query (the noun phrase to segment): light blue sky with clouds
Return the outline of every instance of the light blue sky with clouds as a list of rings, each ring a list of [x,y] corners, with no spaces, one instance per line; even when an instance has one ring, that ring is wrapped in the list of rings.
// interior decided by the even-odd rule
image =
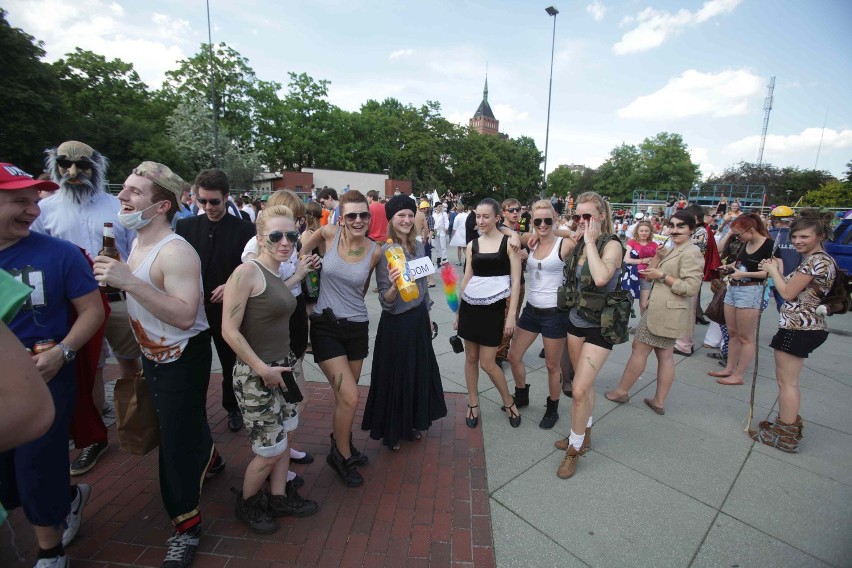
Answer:
[[[756,162],[769,77],[777,76],[764,160],[777,166],[817,167],[841,176],[852,156],[852,1],[846,0],[574,0],[554,0],[557,16],[548,171],[565,162],[596,167],[621,143],[635,144],[662,131],[681,133],[705,176],[742,160]],[[487,64],[490,103],[503,131],[512,137],[531,136],[544,151],[553,19],[544,12],[549,2],[497,0],[416,1],[318,0],[307,2],[263,0],[210,0],[214,42],[226,41],[246,57],[260,78],[286,83],[288,70],[331,81],[329,100],[344,109],[357,110],[365,100],[392,97],[418,106],[427,100],[440,101],[445,117],[464,125],[479,105]],[[207,38],[205,1],[6,0],[9,21],[43,41],[50,61],[77,46],[133,63],[145,82],[156,87],[177,61],[194,53]]]

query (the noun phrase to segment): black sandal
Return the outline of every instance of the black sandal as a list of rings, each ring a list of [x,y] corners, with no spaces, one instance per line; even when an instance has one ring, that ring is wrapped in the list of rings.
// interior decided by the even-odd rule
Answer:
[[[509,407],[501,406],[501,410],[505,411],[509,419],[510,425],[511,427],[516,428],[520,426],[521,422],[521,416],[518,411],[517,407],[514,401]],[[515,410],[511,411],[514,406]]]
[[[467,405],[469,409],[465,420],[466,424],[469,428],[475,428],[478,424],[479,417],[473,415],[473,409],[478,408],[479,405],[470,406],[472,405]]]

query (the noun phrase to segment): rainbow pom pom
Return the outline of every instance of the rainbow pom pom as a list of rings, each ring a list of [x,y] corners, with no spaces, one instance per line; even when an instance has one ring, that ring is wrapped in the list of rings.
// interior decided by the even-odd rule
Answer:
[[[445,264],[441,270],[441,278],[444,285],[444,291],[449,307],[453,312],[457,312],[459,307],[458,286],[458,277],[450,264]]]

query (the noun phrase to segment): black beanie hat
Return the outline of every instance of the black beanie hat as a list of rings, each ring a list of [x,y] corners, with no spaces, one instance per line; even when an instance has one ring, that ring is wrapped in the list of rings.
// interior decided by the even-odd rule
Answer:
[[[394,196],[386,202],[385,207],[386,216],[388,221],[398,212],[402,210],[407,209],[416,214],[416,210],[414,200],[410,197],[404,194]]]

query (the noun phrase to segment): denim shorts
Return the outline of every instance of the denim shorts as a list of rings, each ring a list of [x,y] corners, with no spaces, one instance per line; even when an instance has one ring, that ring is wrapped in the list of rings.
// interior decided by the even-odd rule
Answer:
[[[651,290],[653,285],[653,281],[646,279],[640,279],[639,282],[639,287],[640,291],[647,291]]]
[[[729,285],[724,299],[724,303],[739,309],[760,309],[763,298],[763,286],[759,285],[745,286]]]
[[[527,303],[522,312],[517,327],[535,334],[541,334],[544,338],[553,339],[566,339],[569,320],[569,312],[554,308],[538,309]]]

